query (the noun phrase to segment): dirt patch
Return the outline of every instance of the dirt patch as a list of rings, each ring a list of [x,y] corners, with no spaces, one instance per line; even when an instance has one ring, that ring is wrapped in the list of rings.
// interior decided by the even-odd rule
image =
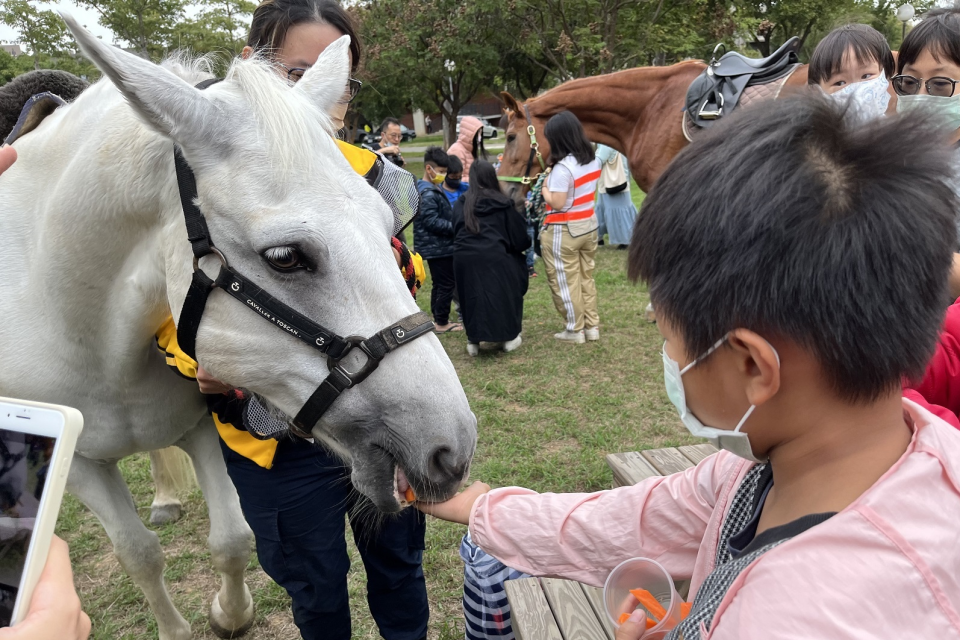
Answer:
[[[579,451],[581,447],[578,441],[572,438],[565,438],[548,442],[543,445],[543,453],[547,455],[553,455],[562,452]]]

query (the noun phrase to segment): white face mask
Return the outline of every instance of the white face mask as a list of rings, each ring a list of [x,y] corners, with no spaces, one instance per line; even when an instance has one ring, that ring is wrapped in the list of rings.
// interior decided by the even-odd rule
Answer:
[[[669,398],[677,410],[683,423],[692,435],[710,440],[717,448],[729,451],[737,456],[756,463],[766,462],[765,458],[761,460],[754,455],[748,435],[740,430],[757,406],[752,404],[733,431],[703,425],[689,410],[686,404],[682,375],[711,354],[727,340],[729,336],[725,336],[707,351],[681,370],[678,363],[667,355],[665,341],[663,353],[665,387]],[[777,351],[770,345],[774,352],[779,366],[780,360]]]
[[[952,130],[960,127],[960,96],[955,95],[950,97],[940,96],[934,96],[925,94],[898,96],[897,109],[898,113],[906,113],[917,112],[926,113],[940,119],[944,126]]]
[[[832,94],[828,94],[828,98],[849,107],[847,114],[856,124],[863,124],[885,115],[890,99],[890,95],[888,91],[889,83],[885,75],[880,75],[875,78],[849,85]]]

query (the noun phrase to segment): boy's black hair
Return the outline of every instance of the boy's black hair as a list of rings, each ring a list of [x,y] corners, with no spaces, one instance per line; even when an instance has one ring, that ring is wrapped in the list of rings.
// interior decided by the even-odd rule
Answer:
[[[443,149],[437,146],[429,146],[424,153],[424,165],[431,164],[436,168],[447,168],[449,164],[449,156]]]
[[[791,341],[815,356],[839,397],[856,402],[868,402],[900,386],[902,377],[919,378],[937,341],[947,299],[947,277],[957,240],[955,216],[960,204],[953,190],[952,151],[930,121],[916,116],[882,118],[858,127],[845,120],[842,109],[821,96],[767,102],[735,115],[720,129],[706,134],[675,157],[646,198],[634,228],[628,260],[628,276],[648,282],[655,310],[681,334],[689,359],[701,355],[728,332],[739,327]]]
[[[915,62],[924,50],[928,50],[938,62],[945,60],[960,66],[960,9],[952,8],[933,9],[925,15],[922,21],[907,34],[898,52],[897,65],[898,73],[903,73],[904,67]]]
[[[810,59],[808,70],[808,84],[818,84],[826,81],[840,70],[848,51],[852,50],[858,63],[863,64],[877,62],[888,79],[895,74],[896,64],[888,43],[883,35],[872,27],[862,24],[847,24],[834,29],[818,43]]]
[[[463,165],[461,161],[457,156],[448,154],[448,164],[447,168],[449,173],[463,173]]]
[[[584,165],[594,160],[595,154],[592,146],[584,131],[579,119],[570,111],[561,111],[550,118],[544,128],[544,134],[550,146],[550,153],[549,164],[554,165],[568,155],[573,155],[579,164]]]

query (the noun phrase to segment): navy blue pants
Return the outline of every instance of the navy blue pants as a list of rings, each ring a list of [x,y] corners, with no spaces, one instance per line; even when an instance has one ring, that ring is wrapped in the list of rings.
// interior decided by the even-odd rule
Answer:
[[[325,449],[298,439],[280,441],[272,469],[265,469],[221,444],[229,474],[238,492],[244,516],[255,534],[258,558],[265,572],[291,595],[294,621],[305,640],[349,640],[352,634],[346,576],[350,565],[346,550],[344,517],[355,504],[358,495],[349,480],[349,470]],[[426,637],[429,610],[422,564],[426,518],[414,508],[407,508],[399,516],[373,517],[367,508],[361,516],[350,515],[351,528],[367,573],[367,598],[372,615],[385,640],[420,640]]]

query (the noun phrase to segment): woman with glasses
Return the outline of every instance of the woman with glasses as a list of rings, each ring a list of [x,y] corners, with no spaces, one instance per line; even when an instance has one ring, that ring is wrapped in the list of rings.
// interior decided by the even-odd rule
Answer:
[[[345,539],[345,516],[349,515],[353,536],[367,573],[367,599],[381,636],[388,640],[418,640],[426,638],[429,609],[422,565],[425,528],[424,516],[415,509],[405,509],[396,517],[380,518],[358,506],[358,493],[350,484],[350,471],[339,458],[318,445],[298,438],[260,439],[244,428],[257,403],[243,392],[213,378],[178,349],[172,318],[158,333],[158,345],[167,353],[168,362],[186,376],[197,378],[202,392],[207,392],[228,472],[237,490],[245,518],[253,530],[260,566],[291,596],[294,620],[304,640],[350,640],[351,624],[346,576],[350,565]],[[334,0],[265,0],[254,11],[249,38],[241,56],[262,55],[292,82],[297,82],[325,48],[344,35],[350,36],[350,57],[353,70],[360,64],[361,47],[350,15]],[[343,153],[357,172],[366,175],[377,163],[377,154],[338,141]],[[361,85],[351,79],[341,102],[329,114],[337,128],[342,127],[347,105]]]
[[[960,95],[957,90],[957,85],[960,80],[960,10],[951,8],[931,10],[919,24],[907,34],[899,50],[897,62],[897,74],[891,81],[898,98],[897,111],[901,113],[920,111],[937,115],[950,127],[952,143],[960,142]]]
[[[940,116],[951,131],[949,139],[954,146],[960,147],[960,91],[957,86],[960,81],[960,8],[943,8],[930,11],[919,24],[908,33],[901,46],[898,55],[898,74],[892,80],[893,87],[898,96],[897,112],[925,111]],[[953,298],[960,297],[960,252],[954,256],[954,264],[950,277],[950,292]],[[960,212],[958,212],[958,247],[960,247]],[[957,171],[960,175],[960,155],[957,159]],[[960,192],[960,176],[954,186]]]
[[[897,95],[897,109],[898,113],[922,112],[940,118],[949,131],[949,142],[955,146],[960,146],[960,93],[957,86],[960,81],[960,9],[953,8],[933,9],[926,14],[921,22],[907,34],[900,47],[897,59],[897,75],[892,78],[891,83]],[[960,253],[954,258],[954,267],[950,277],[950,289],[953,296],[960,296]],[[960,248],[960,212],[958,212],[958,248]],[[960,193],[960,175],[955,183],[955,188]],[[960,155],[956,163],[957,174],[960,173]]]

